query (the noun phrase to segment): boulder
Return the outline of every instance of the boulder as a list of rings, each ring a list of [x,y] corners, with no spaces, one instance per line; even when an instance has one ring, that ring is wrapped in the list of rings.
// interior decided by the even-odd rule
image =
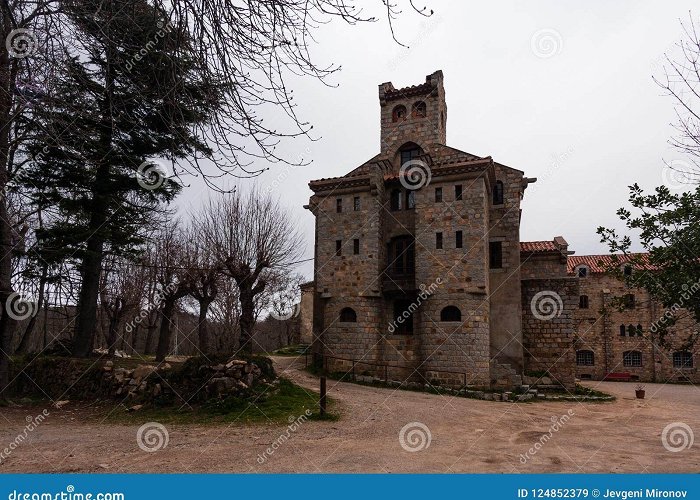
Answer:
[[[149,365],[138,365],[134,370],[132,375],[134,379],[142,379],[147,377],[157,369],[155,366]]]

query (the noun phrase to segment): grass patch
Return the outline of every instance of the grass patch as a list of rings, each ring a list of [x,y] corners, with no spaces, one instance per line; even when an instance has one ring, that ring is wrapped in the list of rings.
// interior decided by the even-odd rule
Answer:
[[[304,355],[308,352],[310,352],[310,345],[299,344],[297,345],[291,345],[283,347],[272,352],[271,354],[277,356],[297,356]]]
[[[607,393],[590,388],[584,386],[577,383],[575,389],[573,393],[575,395],[589,396],[600,397],[610,397],[614,399],[614,397]]]
[[[321,417],[318,405],[318,395],[299,386],[284,378],[279,378],[270,386],[257,386],[252,397],[244,399],[231,396],[223,399],[211,400],[195,408],[165,407],[144,407],[137,411],[129,413],[125,411],[127,407],[123,405],[105,407],[96,417],[111,423],[125,423],[134,424],[153,421],[165,424],[207,424],[230,423],[252,424],[263,423],[287,423],[310,411],[309,420],[338,420],[338,416],[331,413]],[[329,401],[330,410],[333,406],[333,402]]]

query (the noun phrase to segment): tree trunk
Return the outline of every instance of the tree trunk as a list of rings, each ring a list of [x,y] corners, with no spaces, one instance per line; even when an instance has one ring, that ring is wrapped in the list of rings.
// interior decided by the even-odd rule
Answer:
[[[92,352],[97,322],[97,306],[104,248],[103,227],[107,221],[110,192],[110,166],[113,135],[112,96],[114,77],[111,65],[113,46],[108,43],[106,49],[105,88],[104,96],[100,103],[102,121],[100,125],[101,143],[101,151],[96,151],[98,166],[93,187],[93,198],[90,208],[90,219],[88,229],[87,248],[81,264],[81,285],[77,307],[78,311],[74,339],[74,355],[78,357],[88,357]],[[105,28],[108,40],[113,2],[109,1],[110,16]]]
[[[29,352],[32,344],[32,338],[39,314],[44,306],[44,297],[47,277],[48,269],[48,265],[44,262],[42,265],[42,270],[39,283],[39,288],[36,313],[30,317],[29,321],[16,352],[19,354],[25,354]]]
[[[2,307],[2,315],[0,319],[0,401],[6,399],[6,389],[9,383],[10,348],[16,322],[7,312],[7,305],[8,299],[12,293],[11,276],[11,262],[12,254],[11,225],[8,216],[7,204],[5,194],[9,176],[8,172],[9,166],[11,115],[13,88],[13,77],[12,64],[7,50],[4,44],[0,50],[0,197],[0,307]],[[12,28],[6,5],[3,10],[2,40],[6,40]]]
[[[207,314],[211,301],[204,299],[199,301],[198,334],[199,332],[199,350],[205,355],[210,353],[210,340],[207,322]]]
[[[109,319],[107,342],[108,354],[110,357],[114,356],[115,351],[116,347],[117,337],[117,328],[119,323],[119,319],[117,315]]]
[[[174,312],[176,299],[174,298],[168,298],[164,300],[161,312],[161,322],[155,361],[159,362],[164,361],[170,349],[171,335],[171,325]]]
[[[144,348],[144,355],[150,355],[154,353],[152,348],[153,344],[153,340],[157,327],[157,323],[154,322],[153,324],[149,324],[147,328],[147,333]]]
[[[89,238],[87,250],[82,263],[81,276],[81,285],[78,302],[78,310],[74,338],[74,349],[73,354],[77,357],[87,357],[92,353],[97,321],[97,305],[104,244],[102,238],[98,237],[93,233],[93,237]],[[90,228],[99,231],[104,223],[104,215],[93,214],[92,221],[102,220],[96,224],[91,223]]]
[[[254,295],[250,286],[244,283],[240,288],[239,294],[241,306],[240,329],[240,333],[239,348],[243,353],[252,354],[253,348],[252,338],[255,324],[254,301]]]

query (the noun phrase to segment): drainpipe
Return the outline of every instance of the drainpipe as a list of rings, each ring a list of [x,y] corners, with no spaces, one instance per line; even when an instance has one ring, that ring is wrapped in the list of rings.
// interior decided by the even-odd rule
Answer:
[[[602,293],[603,315],[603,338],[604,360],[604,369],[603,380],[609,372],[608,363],[608,342],[610,341],[609,336],[610,331],[608,323],[609,323],[608,306],[608,298],[609,290],[603,289]]]

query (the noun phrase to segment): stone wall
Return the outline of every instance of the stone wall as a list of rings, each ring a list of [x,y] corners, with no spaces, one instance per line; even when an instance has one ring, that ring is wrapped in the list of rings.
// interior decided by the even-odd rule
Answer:
[[[666,342],[662,347],[652,326],[664,316],[665,310],[661,305],[651,299],[648,293],[643,289],[627,287],[624,283],[612,276],[601,273],[590,273],[584,278],[579,278],[580,294],[588,297],[588,308],[576,308],[574,315],[576,334],[575,351],[593,351],[593,365],[576,365],[576,373],[579,378],[602,380],[607,373],[624,372],[641,381],[685,381],[700,382],[700,376],[696,367],[700,359],[700,344],[690,348],[694,359],[693,368],[678,368],[673,366],[673,351],[685,349],[685,341],[690,333],[698,331],[698,325],[691,320],[682,309],[676,315],[684,318],[668,330]],[[637,351],[641,353],[641,366],[624,366],[624,352]],[[634,307],[621,308],[620,299],[627,294],[634,294]],[[621,335],[620,326],[625,326],[625,336]],[[629,335],[629,326],[634,328],[634,335]]]
[[[573,314],[578,305],[579,289],[578,279],[571,277],[522,280],[522,296],[523,338],[525,374],[546,372],[553,381],[569,389],[575,387],[575,363],[573,346],[574,342]]]
[[[108,360],[39,357],[27,362],[20,360],[11,366],[13,383],[9,386],[12,393],[30,396],[82,400],[93,400],[101,398],[112,398],[125,404],[140,403],[153,403],[159,405],[190,405],[210,399],[232,396],[244,398],[252,395],[253,388],[258,384],[273,382],[275,375],[271,361],[263,357],[254,357],[250,359],[219,359],[191,358],[180,366],[163,363],[156,365],[133,363],[121,360],[115,362]]]
[[[489,225],[488,242],[501,242],[503,259],[502,268],[489,270],[490,310],[490,356],[494,364],[506,364],[519,373],[523,370],[523,357],[521,327],[520,280],[520,236],[519,232],[520,220],[520,203],[522,192],[523,172],[495,163],[495,179],[504,183],[504,203],[500,205],[489,204]]]

